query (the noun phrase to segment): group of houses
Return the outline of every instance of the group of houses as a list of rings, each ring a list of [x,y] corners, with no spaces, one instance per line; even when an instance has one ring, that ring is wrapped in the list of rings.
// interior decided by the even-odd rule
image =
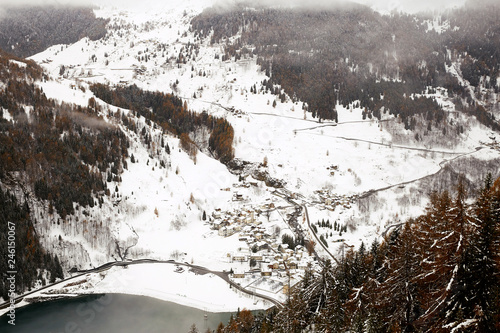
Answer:
[[[282,243],[280,232],[276,232],[274,224],[265,226],[263,222],[267,221],[266,212],[275,208],[274,203],[268,202],[259,206],[230,211],[224,211],[217,209],[213,212],[210,221],[212,229],[217,230],[220,237],[228,237],[238,233],[238,238],[242,245],[235,251],[227,252],[228,261],[235,264],[235,268],[231,277],[235,279],[243,279],[249,275],[278,280],[294,279],[299,280],[299,276],[303,276],[304,272],[314,262],[314,258],[308,254],[305,248],[299,245],[292,249],[288,245]]]
[[[257,226],[263,223],[255,218],[255,211],[251,210],[242,210],[228,211],[222,212],[221,209],[216,209],[212,214],[211,225],[213,230],[218,230],[219,236],[226,237],[232,236],[236,233],[241,231],[244,226],[250,226],[248,225]]]
[[[333,211],[339,206],[345,209],[350,209],[353,203],[358,199],[358,195],[350,195],[352,196],[344,195],[340,195],[333,193],[327,189],[316,190],[315,192],[318,196],[320,203],[323,204],[326,209]]]

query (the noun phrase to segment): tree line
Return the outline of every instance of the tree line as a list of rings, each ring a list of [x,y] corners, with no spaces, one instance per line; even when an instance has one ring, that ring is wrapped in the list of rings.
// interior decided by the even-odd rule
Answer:
[[[145,117],[147,121],[155,122],[165,130],[175,135],[179,136],[182,140],[182,145],[188,152],[192,151],[193,141],[189,138],[189,134],[195,132],[198,128],[206,127],[210,133],[208,144],[209,149],[212,154],[223,163],[229,162],[234,156],[233,147],[234,129],[226,119],[212,116],[206,112],[198,113],[189,110],[186,102],[173,94],[167,94],[160,92],[153,92],[142,90],[135,85],[125,86],[117,86],[113,88],[108,85],[97,83],[91,85],[90,88],[95,95],[107,103],[136,112],[141,116]]]
[[[43,285],[48,282],[53,282],[58,278],[63,278],[63,272],[58,257],[46,252],[41,246],[39,238],[33,225],[36,221],[30,215],[30,210],[27,202],[20,203],[12,193],[0,187],[0,255],[2,259],[0,263],[0,272],[16,271],[15,293],[20,294],[26,290],[33,288],[39,280]],[[3,275],[0,281],[0,297],[7,301],[10,285]],[[9,240],[8,236],[9,228],[13,223],[15,231],[14,243],[15,241],[15,253],[13,254],[8,252],[9,246]],[[8,266],[11,262],[15,268]],[[14,261],[7,261],[11,259]]]
[[[5,32],[0,34],[0,48],[6,50],[20,57],[28,57],[43,51],[52,45],[63,44],[72,44],[85,37],[89,37],[92,40],[97,40],[105,36],[107,31],[106,28],[107,20],[100,18],[96,18],[92,8],[83,6],[21,6],[17,5],[11,6],[2,6],[2,14],[0,17],[0,31]]]
[[[74,212],[75,204],[82,206],[93,206],[101,201],[101,197],[107,193],[106,174],[111,173],[117,178],[126,164],[129,143],[124,133],[116,127],[110,125],[100,116],[95,106],[85,107],[56,102],[47,98],[41,89],[34,85],[34,81],[42,76],[40,68],[29,61],[25,67],[13,64],[8,56],[2,54],[0,64],[0,77],[6,88],[0,92],[0,107],[8,111],[13,120],[3,119],[3,111],[0,115],[0,181],[21,184],[39,199],[48,203],[50,213],[56,211],[62,218]]]

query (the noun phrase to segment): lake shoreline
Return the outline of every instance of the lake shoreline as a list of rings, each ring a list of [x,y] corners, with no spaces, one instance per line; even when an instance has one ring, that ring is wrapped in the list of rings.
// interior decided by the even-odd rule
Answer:
[[[221,322],[226,325],[229,318],[237,312],[216,313],[150,297],[125,294],[89,294],[85,295],[77,295],[49,301],[32,303],[21,309],[16,315],[16,326],[8,325],[8,317],[2,315],[0,322],[0,332],[60,332],[64,331],[93,332],[109,331],[114,332],[172,332],[187,331],[190,326],[195,323],[198,328],[209,327],[214,330]]]
[[[140,268],[131,266],[127,268],[119,267],[114,267],[104,272],[94,273],[88,273],[83,276],[79,275],[71,279],[63,281],[43,290],[35,292],[16,304],[16,310],[30,304],[49,301],[55,298],[71,298],[88,295],[111,294],[123,294],[152,297],[163,301],[172,302],[177,304],[202,310],[207,310],[213,313],[228,312],[235,312],[239,309],[258,310],[265,310],[274,306],[270,302],[247,295],[232,288],[224,281],[210,274],[202,275],[197,275],[186,271],[181,274],[174,271],[172,267],[144,264]],[[0,317],[9,312],[9,308],[0,309]]]

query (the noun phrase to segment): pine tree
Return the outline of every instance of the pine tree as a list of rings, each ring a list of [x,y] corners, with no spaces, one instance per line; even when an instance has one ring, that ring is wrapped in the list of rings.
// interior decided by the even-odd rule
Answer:
[[[284,307],[278,314],[275,319],[275,332],[284,333],[300,333],[309,324],[308,305],[306,298],[304,298],[304,291],[297,289],[290,291],[290,296]]]
[[[466,204],[467,194],[463,177],[461,176],[457,186],[456,197],[453,205],[450,211],[451,225],[453,232],[445,243],[448,242],[448,262],[444,263],[451,269],[451,276],[449,276],[446,288],[441,295],[446,296],[444,309],[446,313],[440,320],[442,326],[447,325],[452,328],[460,325],[465,321],[474,317],[473,310],[469,297],[471,281],[470,280],[471,250],[470,244],[473,231],[473,218],[470,214],[469,206]]]
[[[254,323],[254,319],[253,315],[250,310],[244,309],[239,312],[237,319],[238,324],[240,333],[251,333],[252,327]]]
[[[467,278],[468,291],[467,296],[471,303],[470,307],[478,321],[477,327],[480,332],[494,332],[500,320],[500,230],[498,226],[500,206],[500,187],[498,182],[494,188],[491,179],[491,173],[486,179],[485,184],[475,204],[475,223],[476,227],[469,251],[470,259],[468,275]]]
[[[415,245],[417,241],[412,219],[405,224],[405,225],[398,235],[394,243],[390,245],[385,265],[387,265],[387,277],[381,284],[379,289],[381,294],[383,306],[387,315],[387,320],[389,327],[398,327],[405,332],[411,332],[415,330],[414,326],[414,322],[421,314],[420,306],[418,302],[418,289],[416,277],[421,273],[421,264],[422,259]]]
[[[237,322],[234,318],[232,314],[231,315],[231,316],[227,326],[225,327],[224,332],[227,333],[237,333],[239,332],[239,328]]]
[[[344,331],[345,323],[345,312],[344,301],[338,292],[337,287],[334,287],[329,291],[325,306],[318,314],[315,318],[315,325],[318,332],[340,332]]]
[[[431,198],[431,209],[423,221],[423,235],[418,239],[425,239],[424,243],[419,246],[424,251],[422,263],[423,271],[417,280],[421,287],[421,301],[425,312],[418,321],[425,327],[437,330],[447,325],[452,325],[446,327],[453,327],[460,324],[465,318],[468,304],[466,293],[467,274],[469,261],[469,254],[467,250],[470,240],[472,220],[469,209],[466,203],[466,191],[462,176],[458,184],[454,201],[449,200],[446,194],[436,198]]]
[[[448,223],[448,215],[451,205],[451,199],[447,191],[440,194],[436,192],[432,193],[430,197],[430,202],[425,215],[418,219],[418,223],[417,238],[419,241],[416,245],[422,253],[422,265],[423,271],[421,275],[417,277],[417,281],[419,288],[422,292],[419,298],[422,306],[425,311],[432,311],[433,302],[437,298],[440,291],[446,287],[445,282],[442,281],[442,277],[449,272],[449,269],[445,268],[444,263],[447,255],[440,246],[435,241],[439,239],[445,239],[449,232]],[[427,315],[426,321],[430,321],[430,312]]]

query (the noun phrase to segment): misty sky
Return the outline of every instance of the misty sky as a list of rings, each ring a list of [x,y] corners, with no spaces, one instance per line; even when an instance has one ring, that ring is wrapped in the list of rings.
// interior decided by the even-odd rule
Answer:
[[[466,0],[352,0],[356,2],[372,6],[376,9],[384,11],[389,11],[393,9],[400,9],[411,12],[439,9],[463,5]],[[38,5],[43,4],[54,5],[59,4],[63,5],[74,4],[87,4],[92,3],[97,4],[108,3],[112,3],[118,7],[123,3],[123,1],[117,0],[0,0],[0,5],[13,4],[17,5],[36,4]],[[304,4],[317,5],[326,5],[334,3],[340,0],[306,0],[308,1],[295,0],[296,1],[302,5]],[[272,5],[277,4],[280,0],[258,0],[256,1],[268,1]],[[294,0],[282,0],[285,5],[294,1]],[[172,0],[156,0],[160,3],[164,3]],[[232,2],[236,0],[228,0]],[[214,2],[209,0],[208,2]]]

